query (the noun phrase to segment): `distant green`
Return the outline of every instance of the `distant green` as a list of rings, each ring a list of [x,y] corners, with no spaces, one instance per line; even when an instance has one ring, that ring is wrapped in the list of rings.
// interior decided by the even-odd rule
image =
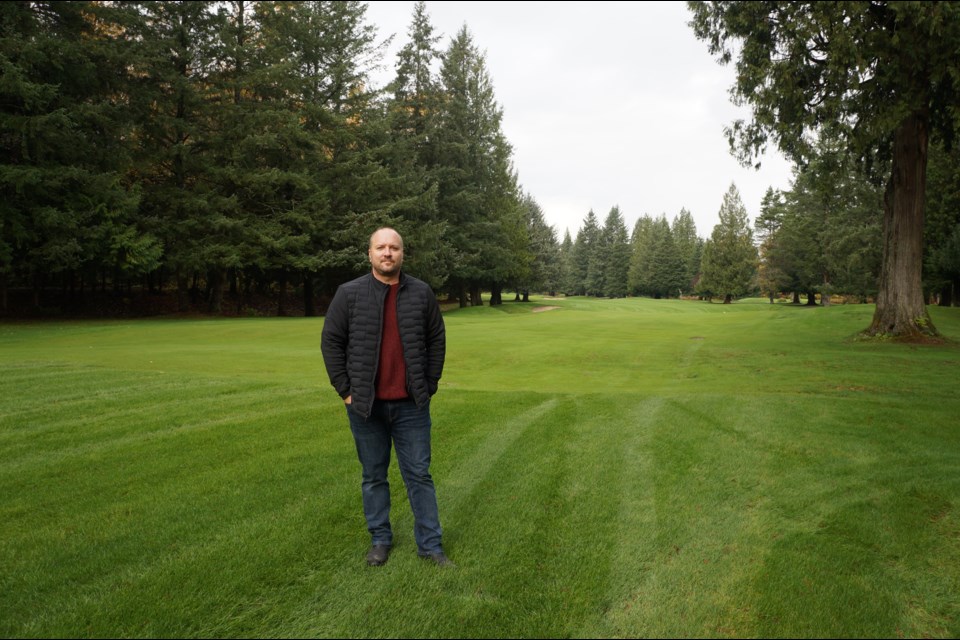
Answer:
[[[387,566],[369,569],[363,561],[368,542],[360,506],[359,467],[341,404],[326,379],[318,347],[322,318],[0,323],[0,632],[5,637],[959,637],[960,620],[960,309],[930,308],[933,322],[953,343],[931,346],[859,341],[856,333],[869,325],[873,306],[856,305],[811,308],[749,300],[730,305],[675,300],[570,298],[448,311],[448,364],[433,404],[434,462],[446,550],[458,567],[442,570],[417,559],[402,481],[392,468],[396,548]]]

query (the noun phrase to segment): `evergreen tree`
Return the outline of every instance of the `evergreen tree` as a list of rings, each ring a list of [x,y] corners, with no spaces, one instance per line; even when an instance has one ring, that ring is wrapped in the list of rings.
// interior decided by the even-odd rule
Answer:
[[[408,41],[397,54],[395,78],[388,88],[392,96],[388,106],[391,139],[383,165],[393,173],[395,183],[394,200],[389,213],[397,218],[393,225],[402,229],[408,251],[405,260],[405,268],[438,289],[442,288],[454,261],[454,254],[446,237],[447,225],[437,211],[437,188],[440,168],[437,152],[437,132],[443,99],[442,88],[434,69],[441,57],[436,45],[440,38],[435,34],[423,1],[416,2],[408,33]]]
[[[757,251],[753,243],[753,233],[749,226],[746,212],[735,184],[731,184],[723,199],[723,203],[719,212],[719,222],[714,228],[710,239],[706,244],[704,249],[700,289],[707,294],[722,296],[726,305],[735,298],[747,294],[754,288],[758,260]]]
[[[529,292],[540,291],[555,295],[560,286],[560,249],[553,226],[547,225],[542,209],[531,195],[523,194],[522,204],[526,212],[527,220],[527,234],[530,242],[528,251],[531,259],[527,278],[521,280],[518,286],[518,295],[524,302],[529,301]]]
[[[299,115],[315,146],[311,158],[311,178],[317,186],[305,208],[313,225],[310,231],[310,247],[315,259],[306,263],[303,272],[306,315],[314,315],[316,311],[313,295],[317,287],[330,294],[337,284],[368,269],[364,250],[372,227],[382,223],[391,200],[393,183],[380,158],[381,146],[387,142],[386,122],[377,103],[378,92],[370,83],[370,73],[382,57],[383,47],[377,43],[375,27],[366,22],[366,5],[361,2],[325,2],[293,3],[287,6],[293,15],[292,61],[295,73],[302,79]]]
[[[664,215],[653,223],[651,241],[652,269],[650,275],[650,294],[657,298],[680,296],[687,281],[686,269],[687,265],[674,239],[672,230]]]
[[[155,268],[160,253],[155,238],[142,234],[136,223],[137,189],[122,180],[130,160],[123,140],[128,136],[130,119],[123,97],[127,94],[123,73],[117,73],[124,55],[123,43],[118,37],[122,17],[117,7],[86,2],[14,2],[0,4],[0,148],[0,186],[3,196],[0,205],[0,289],[3,309],[7,309],[7,284],[14,279],[32,285],[35,306],[41,306],[41,291],[53,279],[70,292],[79,283],[80,291],[109,272],[118,286],[123,278],[145,274]]]
[[[925,232],[925,265],[924,280],[926,288],[937,296],[941,306],[960,306],[960,253],[958,249],[958,230],[960,226],[960,149],[956,145],[948,151],[939,144],[931,146],[927,193],[927,200]]]
[[[795,171],[792,188],[784,193],[767,192],[757,224],[761,236],[763,286],[771,295],[779,291],[793,291],[796,300],[805,293],[809,304],[816,304],[816,292],[820,293],[823,304],[829,304],[831,293],[854,293],[861,297],[875,294],[879,265],[879,216],[881,193],[846,157],[844,153],[821,141],[818,154],[804,169]]]
[[[755,224],[757,238],[760,243],[759,247],[758,284],[761,291],[767,295],[771,303],[780,292],[792,290],[786,274],[779,260],[778,234],[786,214],[786,206],[784,194],[769,187],[761,203],[761,212]]]
[[[602,291],[605,296],[612,298],[626,297],[628,291],[628,274],[630,263],[630,247],[628,235],[625,223],[618,206],[614,206],[610,211],[604,225],[602,233],[603,286]]]
[[[652,274],[654,263],[653,220],[649,215],[645,214],[636,221],[631,237],[631,248],[630,267],[628,273],[628,289],[631,295],[652,295]]]
[[[572,281],[574,285],[573,295],[596,295],[595,291],[588,288],[591,264],[596,262],[595,256],[600,245],[600,235],[601,231],[592,208],[585,218],[574,242],[572,254]]]
[[[702,249],[702,240],[699,238],[693,216],[686,208],[682,208],[679,214],[675,217],[671,226],[671,233],[678,252],[683,263],[683,275],[681,284],[678,288],[683,292],[691,292],[700,269],[700,256]]]
[[[214,13],[212,2],[170,2],[138,2],[136,19],[129,24],[127,33],[133,46],[131,104],[137,124],[135,135],[136,175],[143,192],[141,214],[149,228],[163,243],[165,264],[174,273],[178,286],[180,310],[186,310],[188,278],[212,275],[208,293],[211,309],[218,309],[223,285],[221,265],[212,265],[219,235],[235,229],[221,212],[229,205],[221,199],[211,173],[216,164],[209,134],[215,125],[215,87],[211,77],[215,70],[214,41],[222,26],[221,17]]]
[[[559,275],[560,289],[567,295],[574,295],[577,288],[574,275],[575,271],[574,266],[574,244],[568,228],[565,232],[563,240],[560,244],[559,251]]]
[[[495,101],[492,83],[487,71],[484,57],[477,49],[465,26],[451,42],[443,57],[441,76],[445,99],[437,132],[439,177],[438,206],[448,224],[449,236],[458,257],[450,272],[451,290],[465,307],[468,294],[471,305],[482,305],[481,290],[485,285],[491,289],[491,304],[498,303],[503,284],[523,275],[526,265],[528,241],[516,178],[511,165],[511,149],[501,130],[502,111]]]

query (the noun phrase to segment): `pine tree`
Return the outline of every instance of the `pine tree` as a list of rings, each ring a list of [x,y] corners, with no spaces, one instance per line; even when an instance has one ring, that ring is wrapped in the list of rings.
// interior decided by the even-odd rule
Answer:
[[[540,291],[555,295],[560,286],[560,249],[553,226],[547,224],[542,208],[530,194],[523,194],[522,203],[527,215],[527,233],[529,240],[528,253],[530,257],[528,276],[521,279],[518,288],[518,294],[524,302],[529,301],[529,292]]]
[[[665,216],[661,216],[653,225],[651,241],[652,261],[652,270],[650,278],[650,287],[652,295],[657,298],[680,296],[686,281],[686,263],[674,240],[673,232]]]
[[[696,226],[692,215],[686,208],[682,208],[679,214],[675,217],[671,226],[671,233],[678,252],[684,265],[682,281],[678,289],[684,292],[691,292],[700,269],[700,256],[702,249],[702,241],[698,236]]]
[[[623,217],[618,206],[614,206],[609,213],[602,232],[603,242],[603,295],[612,298],[626,297],[628,291],[628,274],[630,263],[630,248],[628,234]]]
[[[439,37],[435,35],[424,2],[418,1],[415,6],[408,32],[408,41],[397,54],[395,78],[388,87],[392,96],[387,106],[390,131],[390,143],[386,150],[384,165],[394,177],[394,200],[389,214],[397,219],[392,224],[402,230],[408,250],[405,261],[405,268],[438,289],[443,288],[455,258],[446,236],[447,224],[438,213],[437,202],[440,166],[437,154],[437,135],[443,101],[442,87],[434,69],[440,58],[440,53],[436,47]]]
[[[753,234],[748,222],[747,215],[736,186],[732,183],[723,199],[723,203],[719,211],[719,222],[714,228],[710,238],[704,248],[701,280],[699,284],[700,290],[709,295],[722,296],[725,304],[732,302],[733,298],[742,296],[754,289],[758,260],[757,251],[753,243]]]
[[[145,274],[155,267],[160,252],[154,239],[142,233],[136,224],[137,190],[123,180],[130,162],[125,143],[130,123],[124,97],[127,93],[123,74],[116,72],[124,55],[118,24],[122,24],[121,10],[106,3],[74,2],[13,2],[0,5],[0,148],[0,186],[3,196],[0,205],[0,286],[3,309],[7,306],[7,283],[13,279],[33,286],[35,307],[41,305],[41,292],[54,278],[66,291],[84,287],[109,273],[118,287],[124,278]]]
[[[465,307],[468,294],[471,305],[482,305],[481,290],[485,285],[491,289],[491,304],[499,303],[502,286],[523,273],[528,242],[517,182],[511,163],[512,150],[501,130],[502,111],[496,101],[484,57],[477,49],[467,28],[463,27],[450,44],[443,57],[441,76],[445,99],[437,132],[439,174],[438,209],[444,216],[457,259],[450,273],[450,288]]]
[[[631,236],[631,246],[630,267],[628,273],[628,289],[631,295],[652,295],[652,282],[654,261],[653,229],[654,221],[649,215],[643,214],[635,224]]]
[[[595,291],[588,288],[591,264],[596,260],[594,256],[597,252],[600,244],[600,229],[595,215],[592,208],[585,218],[574,242],[572,254],[572,282],[574,286],[573,295],[598,295]]]
[[[230,232],[231,226],[222,214],[224,205],[210,172],[215,165],[209,134],[215,126],[215,101],[210,93],[216,90],[210,78],[216,67],[213,45],[222,24],[211,2],[138,2],[136,19],[128,25],[127,34],[132,44],[133,85],[130,92],[131,105],[137,124],[135,134],[136,174],[143,192],[141,211],[150,231],[163,242],[165,264],[176,276],[181,311],[186,309],[188,278],[198,275],[209,276],[209,302],[212,309],[219,308],[223,282],[223,265],[214,264],[221,234]]]

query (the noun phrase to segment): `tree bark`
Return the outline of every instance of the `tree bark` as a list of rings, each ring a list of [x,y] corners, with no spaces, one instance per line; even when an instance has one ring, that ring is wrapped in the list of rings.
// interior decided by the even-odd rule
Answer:
[[[865,333],[874,336],[884,335],[904,338],[939,335],[932,323],[926,308],[921,281],[923,252],[924,201],[928,144],[928,123],[925,114],[913,113],[900,124],[894,134],[891,175],[884,195],[883,255],[875,314],[872,323]]]
[[[491,288],[490,306],[496,306],[502,304],[502,285],[497,284],[493,284]]]

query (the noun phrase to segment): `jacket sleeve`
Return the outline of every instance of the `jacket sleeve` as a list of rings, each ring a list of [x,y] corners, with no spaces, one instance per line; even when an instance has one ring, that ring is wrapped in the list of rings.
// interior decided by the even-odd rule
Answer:
[[[349,340],[349,310],[348,297],[341,285],[337,290],[329,306],[324,321],[321,338],[321,349],[324,362],[331,384],[342,399],[351,394],[349,378],[347,368],[347,351]]]
[[[428,305],[426,334],[427,364],[426,377],[430,396],[437,392],[445,361],[445,327],[439,305],[431,290],[427,300]]]

